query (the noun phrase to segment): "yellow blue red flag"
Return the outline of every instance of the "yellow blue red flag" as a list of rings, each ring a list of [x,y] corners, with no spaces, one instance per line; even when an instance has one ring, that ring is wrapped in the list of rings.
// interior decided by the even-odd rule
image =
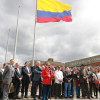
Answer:
[[[54,22],[58,22],[62,20],[66,22],[71,22],[72,21],[72,17],[71,12],[72,7],[67,4],[64,4],[58,1],[52,0],[37,0],[37,23],[41,23]]]

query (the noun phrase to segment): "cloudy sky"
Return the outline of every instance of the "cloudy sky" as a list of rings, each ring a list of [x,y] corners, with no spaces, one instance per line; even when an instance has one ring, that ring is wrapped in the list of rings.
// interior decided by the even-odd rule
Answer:
[[[50,23],[37,23],[36,28],[36,36],[35,59],[40,60],[46,60],[49,58],[54,58],[55,61],[67,62],[92,56],[99,55],[100,53],[100,12],[100,8],[99,3],[100,5],[100,0],[57,0],[63,3],[66,3],[72,6],[72,17],[73,21],[69,23],[64,22],[62,21],[58,23],[54,22]],[[4,63],[5,57],[6,48],[8,32],[9,28],[10,30],[10,34],[9,45],[8,50],[7,61],[13,57],[14,46],[16,30],[18,8],[19,3],[21,7],[20,9],[19,22],[18,39],[16,57],[16,62],[18,62],[21,64],[25,63],[24,62],[32,59],[33,45],[34,22],[35,12],[35,0],[1,0],[0,3],[0,62]]]

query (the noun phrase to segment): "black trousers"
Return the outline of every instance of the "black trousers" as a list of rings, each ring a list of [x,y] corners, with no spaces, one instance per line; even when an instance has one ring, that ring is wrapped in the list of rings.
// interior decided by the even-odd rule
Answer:
[[[33,97],[34,91],[33,86],[34,88],[34,82],[32,81],[31,93],[32,98]]]
[[[18,83],[17,81],[15,85],[14,83],[14,89],[15,91],[14,96],[17,97],[18,97],[19,92],[20,88],[20,80]]]
[[[22,80],[22,87],[21,92],[23,97],[24,95],[24,88],[25,90],[25,95],[26,97],[28,93],[29,81]]]
[[[62,94],[62,97],[64,97],[64,82],[62,82],[61,90]]]
[[[60,97],[61,95],[61,84],[55,83],[55,97]]]
[[[52,79],[52,85],[50,85],[49,97],[48,95],[49,99],[50,97],[54,97],[55,95],[55,80]]]
[[[88,83],[84,82],[82,82],[81,84],[80,82],[80,86],[82,90],[82,97],[88,96],[86,97],[90,98],[90,94],[88,86]]]
[[[55,81],[56,80],[52,79],[52,85],[50,86],[51,88],[51,97],[54,97],[54,89],[55,85],[54,87],[55,83]]]
[[[2,86],[2,82],[0,82],[0,99],[1,99],[3,95]]]
[[[92,96],[93,86],[93,82],[89,82],[90,90],[90,96]]]
[[[98,98],[98,92],[100,92],[100,89],[99,84],[95,84],[95,88],[96,92],[95,90],[96,94],[96,98]]]
[[[42,85],[41,81],[34,81],[32,82],[33,86],[33,98],[36,98],[36,96],[38,85],[39,87],[39,97],[43,96],[42,95]]]

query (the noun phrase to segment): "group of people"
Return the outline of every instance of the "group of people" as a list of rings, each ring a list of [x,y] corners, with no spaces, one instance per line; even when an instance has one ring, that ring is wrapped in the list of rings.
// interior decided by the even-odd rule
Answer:
[[[39,97],[38,97],[39,99],[48,100],[48,97],[50,89],[52,78],[54,78],[54,74],[52,70],[50,70],[50,64],[48,63],[46,63],[44,67],[46,68],[42,68],[40,65],[40,61],[36,61],[34,66],[30,66],[29,62],[25,62],[25,65],[22,67],[20,67],[18,63],[14,64],[16,65],[14,66],[13,67],[14,61],[12,58],[8,64],[7,63],[3,64],[3,68],[0,68],[0,98],[2,98],[2,100],[8,100],[8,98],[19,99],[20,99],[19,94],[20,88],[21,90],[21,96],[22,100],[24,98],[28,98],[28,90],[30,82],[32,82],[31,93],[31,97],[35,99],[33,100],[36,100],[38,85],[39,87]]]
[[[77,67],[73,67],[73,69],[71,69],[68,67],[64,68],[63,66],[57,66],[56,71],[51,65],[49,62],[46,62],[44,66],[41,66],[40,61],[36,61],[33,67],[28,63],[30,62],[25,62],[25,65],[22,67],[21,68],[17,62],[14,67],[14,61],[12,58],[8,64],[6,63],[3,64],[3,68],[0,68],[0,97],[2,97],[2,100],[8,100],[9,97],[15,99],[20,99],[19,94],[20,88],[21,90],[21,98],[28,98],[28,90],[30,82],[32,83],[31,92],[31,98],[32,96],[33,100],[36,100],[37,96],[37,89],[39,89],[39,92],[38,99],[44,100],[48,100],[48,98],[54,97],[55,99],[72,98],[76,96],[78,98],[80,98],[80,92],[81,90],[82,98],[86,98],[90,99],[95,97],[98,98],[98,94],[100,91],[100,73],[98,68],[95,68],[95,72],[91,67],[88,67],[86,70],[85,67],[82,63],[80,70],[77,69]]]

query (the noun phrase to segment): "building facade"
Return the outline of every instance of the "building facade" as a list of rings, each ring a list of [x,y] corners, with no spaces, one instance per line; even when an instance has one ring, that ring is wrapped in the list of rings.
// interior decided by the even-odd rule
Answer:
[[[65,63],[53,61],[55,60],[52,58],[50,58],[46,61],[40,61],[41,65],[42,66],[46,65],[44,64],[48,62],[52,65],[51,66],[56,68],[58,66],[64,66],[65,68]],[[36,59],[35,62],[37,61]]]
[[[94,56],[82,59],[78,60],[76,60],[69,62],[64,63],[60,62],[53,61],[55,60],[52,58],[50,58],[46,61],[39,61],[41,62],[41,66],[44,66],[46,62],[48,62],[52,65],[51,66],[56,68],[57,66],[61,66],[73,68],[74,66],[79,67],[83,64],[86,66],[92,66],[93,68],[96,67],[100,68],[100,55],[96,55],[98,56]],[[35,61],[37,61],[36,59]],[[31,60],[30,62],[32,62]]]
[[[78,67],[82,65],[83,64],[87,66],[91,66],[100,68],[99,65],[100,67],[100,55],[95,56],[82,59],[69,62],[66,62],[65,65],[67,67],[74,67],[74,66]]]

